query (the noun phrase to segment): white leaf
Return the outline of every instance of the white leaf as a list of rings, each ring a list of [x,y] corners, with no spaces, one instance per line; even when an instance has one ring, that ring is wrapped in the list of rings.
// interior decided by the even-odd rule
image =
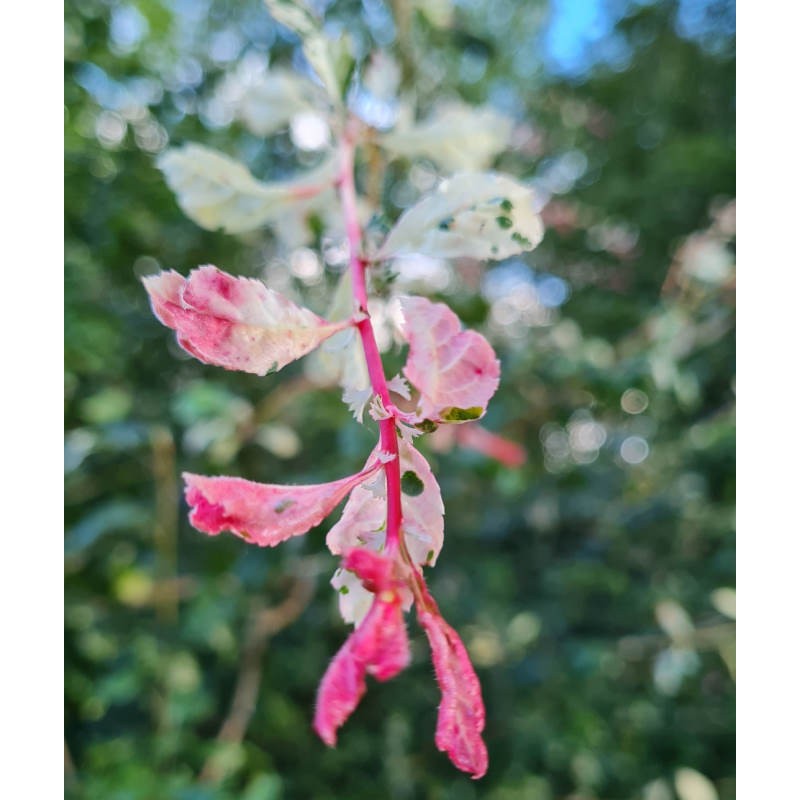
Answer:
[[[287,127],[295,115],[319,108],[322,93],[314,83],[288,70],[276,69],[256,73],[237,71],[227,77],[216,92],[233,107],[235,114],[253,134],[264,137]]]
[[[450,103],[439,108],[427,119],[409,127],[397,129],[380,137],[380,144],[393,155],[411,158],[426,157],[448,170],[480,170],[489,166],[496,156],[507,148],[513,127],[512,120],[490,108],[477,108],[461,103]]]
[[[158,159],[158,166],[164,173],[168,184],[175,193],[179,204],[188,217],[202,227],[211,230],[222,229],[230,233],[240,233],[256,229],[268,222],[277,220],[294,204],[299,204],[332,185],[336,171],[336,163],[332,158],[294,180],[270,183],[258,182],[243,164],[217,151],[195,144],[188,144],[182,148],[168,150]]]
[[[676,769],[675,778],[676,790],[680,800],[718,800],[718,794],[714,785],[706,776],[696,770],[686,767]]]
[[[685,644],[690,641],[694,631],[694,626],[689,615],[681,605],[674,600],[664,600],[658,602],[655,607],[655,615],[658,623],[674,642]]]
[[[321,80],[331,99],[337,104],[341,103],[346,83],[354,64],[349,37],[344,35],[335,41],[320,33],[316,33],[304,38],[303,45],[303,51],[311,65]]]
[[[265,0],[265,4],[273,18],[281,24],[303,37],[310,35],[317,29],[318,25],[316,20],[305,4],[296,0]]]
[[[495,173],[460,173],[438,185],[436,190],[422,199],[402,215],[379,251],[378,258],[383,259],[415,253],[436,257],[458,257],[467,256],[478,259],[502,259],[534,248],[541,241],[544,231],[543,224],[533,208],[531,190],[509,177]]]
[[[732,619],[736,620],[736,593],[735,589],[728,587],[721,587],[714,590],[711,594],[711,601],[715,608],[722,614]]]

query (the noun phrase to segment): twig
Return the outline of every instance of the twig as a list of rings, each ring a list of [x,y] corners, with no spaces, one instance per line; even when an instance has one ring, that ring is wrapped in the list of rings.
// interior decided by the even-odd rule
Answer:
[[[151,430],[152,468],[155,484],[155,515],[154,534],[158,591],[154,591],[157,614],[162,622],[176,623],[178,616],[178,595],[175,590],[177,571],[177,542],[179,497],[176,471],[175,446],[173,436],[167,427],[159,425]]]
[[[272,637],[295,621],[308,605],[312,597],[315,584],[311,569],[294,577],[287,597],[278,606],[266,607],[260,602],[253,608],[248,619],[247,632],[238,676],[228,713],[216,737],[218,743],[242,743],[255,709],[262,675],[262,660],[269,641]],[[211,753],[198,776],[201,782],[218,783],[225,778],[228,768]]]
[[[77,780],[77,772],[67,743],[65,738],[64,743],[64,772],[65,782],[68,786]]]
[[[296,398],[315,388],[316,384],[304,376],[298,376],[279,385],[263,398],[256,407],[253,422],[257,425],[264,423],[276,416],[285,407],[293,403]]]
[[[697,650],[712,650],[717,648],[720,644],[730,640],[735,636],[736,626],[734,622],[721,622],[698,627],[691,632],[681,644]],[[671,644],[674,640],[665,634],[644,634],[623,637],[618,641],[618,646],[624,657],[633,660],[647,657],[651,653]]]

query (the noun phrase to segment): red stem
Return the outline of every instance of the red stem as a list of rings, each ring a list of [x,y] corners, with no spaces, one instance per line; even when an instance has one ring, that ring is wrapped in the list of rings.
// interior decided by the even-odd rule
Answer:
[[[371,321],[367,310],[368,298],[366,286],[366,271],[367,263],[361,256],[362,233],[358,218],[354,171],[355,143],[352,130],[348,127],[343,136],[340,156],[341,160],[338,186],[343,209],[347,237],[349,242],[351,275],[354,300],[358,308],[365,315],[356,324],[361,339],[372,389],[390,413],[393,408],[380,355]],[[381,449],[395,457],[383,466],[386,479],[387,503],[386,551],[391,558],[400,549],[402,516],[399,452],[395,418],[392,414],[386,419],[379,420]]]

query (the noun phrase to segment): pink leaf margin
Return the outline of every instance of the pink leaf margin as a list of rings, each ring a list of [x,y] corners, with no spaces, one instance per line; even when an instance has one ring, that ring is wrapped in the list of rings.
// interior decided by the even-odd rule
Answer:
[[[331,336],[351,324],[350,319],[332,324],[268,288],[259,280],[232,276],[211,265],[205,265],[192,271],[187,279],[172,270],[143,278],[155,316],[166,326],[176,331],[178,342],[183,349],[205,363],[260,375],[266,375],[305,355]]]
[[[191,509],[189,517],[191,524],[200,531],[213,536],[227,530],[251,543],[261,546],[274,546],[294,536],[303,534],[322,521],[351,490],[370,477],[381,467],[383,462],[379,459],[358,473],[329,483],[296,486],[260,483],[237,477],[222,476],[210,477],[184,472],[185,496]]]

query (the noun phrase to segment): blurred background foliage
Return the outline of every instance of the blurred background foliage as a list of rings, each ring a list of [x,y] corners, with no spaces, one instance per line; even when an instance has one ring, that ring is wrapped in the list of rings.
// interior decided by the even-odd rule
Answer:
[[[456,772],[432,742],[438,696],[423,638],[412,622],[414,664],[388,685],[373,685],[333,750],[326,750],[309,729],[317,681],[346,634],[328,580],[336,565],[322,544],[327,524],[272,551],[249,548],[233,537],[206,538],[189,527],[180,494],[179,471],[236,474],[267,482],[319,482],[357,470],[373,443],[375,424],[356,425],[335,390],[317,386],[299,363],[265,379],[209,368],[187,357],[152,316],[139,277],[157,270],[213,263],[235,274],[265,276],[321,313],[337,274],[323,258],[293,251],[264,231],[239,237],[203,231],[183,216],[153,162],[168,143],[201,142],[243,159],[260,178],[282,177],[297,164],[290,132],[260,140],[235,121],[220,90],[225,77],[255,59],[305,69],[295,38],[274,24],[258,0],[68,0],[65,7],[66,395],[65,755],[69,796],[97,800],[339,798],[722,800],[734,797],[734,49],[733,2],[613,0],[429,0],[323,2],[329,32],[349,31],[361,57],[375,48],[395,53],[423,111],[444,97],[491,105],[515,119],[513,146],[495,165],[535,186],[549,232],[533,253],[486,266],[463,260],[424,273],[420,289],[446,299],[466,322],[489,335],[503,363],[503,381],[485,420],[486,427],[523,445],[529,458],[514,470],[466,448],[427,445],[447,510],[445,552],[429,579],[446,617],[462,634],[483,681],[490,771],[478,784]],[[381,191],[390,217],[414,200],[436,167],[424,162],[392,164]]]

